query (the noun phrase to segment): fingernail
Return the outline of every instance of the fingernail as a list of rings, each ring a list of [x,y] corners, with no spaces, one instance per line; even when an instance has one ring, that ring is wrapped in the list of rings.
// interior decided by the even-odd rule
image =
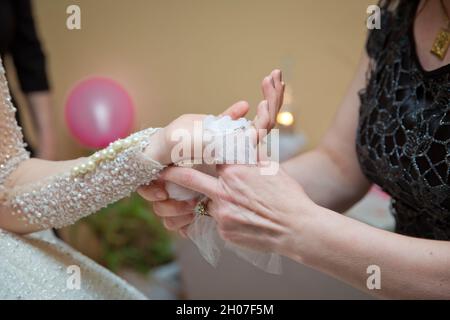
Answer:
[[[158,200],[165,200],[166,198],[166,194],[162,191],[158,191],[157,193],[156,191],[156,196]]]

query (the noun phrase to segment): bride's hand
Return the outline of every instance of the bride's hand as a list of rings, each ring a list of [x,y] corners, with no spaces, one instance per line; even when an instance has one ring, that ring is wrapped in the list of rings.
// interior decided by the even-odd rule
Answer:
[[[173,139],[177,132],[189,135],[194,138],[194,126],[196,122],[201,122],[206,115],[196,114],[186,114],[177,118],[161,130],[155,135],[155,139],[154,148],[157,150],[149,150],[153,153],[150,156],[154,159],[165,165],[173,164],[173,159],[171,159],[171,152],[177,141]],[[239,101],[223,112],[222,115],[228,115],[233,119],[237,119],[246,115],[249,109],[249,104],[245,101]]]
[[[163,219],[165,225],[169,230],[180,231],[184,235],[184,228],[192,222],[195,202],[191,201],[183,202],[172,200],[167,200],[168,196],[165,190],[163,181],[159,180],[149,186],[142,187],[137,191],[140,195],[149,201],[155,202],[153,205],[155,213]],[[257,111],[257,115],[253,122],[256,129],[265,129],[270,130],[275,126],[277,114],[283,103],[284,89],[285,85],[282,79],[282,74],[280,70],[273,70],[271,74],[265,77],[262,82],[261,87],[264,99],[259,105]],[[223,115],[229,115],[234,119],[244,116],[248,110],[248,103],[242,102],[234,105],[227,110]],[[169,125],[169,133],[173,128],[178,128],[180,124],[184,125],[194,118],[200,119],[198,115],[189,115],[182,118],[177,124],[178,118],[174,123]]]
[[[285,86],[282,80],[282,75],[280,70],[274,70],[271,74],[263,79],[261,87],[264,98],[260,103],[257,110],[257,114],[253,122],[260,138],[274,127],[276,123],[276,117],[280,108],[282,107]],[[163,164],[171,164],[175,160],[170,158],[172,149],[178,141],[173,138],[179,134],[189,134],[191,138],[195,138],[194,131],[195,124],[202,121],[205,115],[195,114],[186,114],[179,117],[163,129],[159,134],[158,141],[162,138],[163,143],[157,144],[164,147],[159,150],[159,158]],[[242,101],[233,105],[225,111],[222,115],[228,115],[233,119],[237,119],[246,115],[249,109],[248,102]]]

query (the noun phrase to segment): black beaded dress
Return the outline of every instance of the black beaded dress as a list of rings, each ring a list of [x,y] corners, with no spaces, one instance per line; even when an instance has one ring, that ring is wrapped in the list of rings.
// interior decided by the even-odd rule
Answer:
[[[419,1],[402,1],[394,13],[382,7],[381,29],[370,31],[367,43],[367,52],[372,60],[366,88],[360,92],[361,105],[356,145],[357,154],[363,172],[373,182],[382,187],[392,198],[392,212],[396,220],[396,232],[415,237],[443,240],[450,240],[450,64],[431,71],[424,70],[418,58],[413,33],[413,23]]]

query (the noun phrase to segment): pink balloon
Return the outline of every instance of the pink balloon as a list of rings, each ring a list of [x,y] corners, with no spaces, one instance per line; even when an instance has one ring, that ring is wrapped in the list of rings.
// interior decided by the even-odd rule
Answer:
[[[65,115],[68,126],[74,137],[82,144],[91,148],[104,148],[111,142],[129,135],[133,126],[134,118],[134,109],[132,99],[124,88],[119,84],[113,80],[106,78],[98,77],[94,77],[82,81],[75,86],[70,92],[66,102],[65,111]]]

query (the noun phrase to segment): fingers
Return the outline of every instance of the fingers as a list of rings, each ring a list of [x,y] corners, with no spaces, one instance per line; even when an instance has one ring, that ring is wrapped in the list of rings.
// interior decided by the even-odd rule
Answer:
[[[162,179],[173,182],[179,185],[187,188],[201,193],[211,198],[216,197],[221,195],[221,190],[219,187],[218,179],[214,177],[191,168],[183,167],[171,167],[165,170],[164,170],[161,176]]]
[[[250,107],[248,102],[244,101],[239,101],[231,106],[220,115],[222,116],[229,115],[233,120],[238,119],[245,116],[249,110]]]
[[[157,180],[151,184],[147,186],[141,186],[137,191],[139,195],[148,201],[162,201],[168,199],[168,195],[166,191],[164,186],[164,182],[161,180]]]
[[[180,231],[180,235],[186,236],[185,234],[183,235],[182,229],[186,229],[193,222],[194,216],[194,208],[196,204],[196,200],[187,201],[165,200],[167,201],[153,202],[153,209],[156,215],[162,218],[164,226],[169,230],[174,231]]]
[[[282,74],[281,70],[277,69],[276,69],[271,72],[271,76],[273,80],[273,84],[275,89],[277,90],[277,94],[279,94],[280,90],[282,90],[283,85],[282,78]]]
[[[281,107],[283,102],[284,91],[285,85],[282,79],[282,74],[281,70],[275,69],[277,70],[272,71],[271,75],[273,80],[273,84],[275,89],[275,94],[277,99],[277,103],[276,108],[277,106],[276,112],[277,114]]]
[[[277,97],[274,84],[273,85],[273,80],[272,76],[268,76],[263,79],[262,86],[263,94],[268,103],[269,113],[270,117],[269,121],[269,125],[268,129],[270,129],[274,127],[275,123],[275,113],[277,102]]]
[[[257,115],[253,123],[257,132],[258,136],[258,140],[262,139],[264,135],[264,129],[268,129],[270,122],[270,118],[268,102],[266,100],[262,100],[258,106],[257,111]]]
[[[176,217],[191,214],[194,212],[194,208],[197,202],[193,201],[187,201],[165,200],[167,201],[155,202],[153,205],[154,212],[159,216],[164,218],[171,217]]]
[[[283,103],[284,89],[285,85],[282,79],[282,74],[280,70],[276,69],[277,70],[272,71],[270,75],[264,78],[262,84],[262,91],[265,99],[268,103],[270,119],[268,129],[272,129],[275,125],[276,117]]]
[[[191,213],[186,215],[175,217],[171,217],[165,218],[163,219],[163,223],[166,228],[171,231],[179,231],[193,222],[194,218],[194,214]]]

